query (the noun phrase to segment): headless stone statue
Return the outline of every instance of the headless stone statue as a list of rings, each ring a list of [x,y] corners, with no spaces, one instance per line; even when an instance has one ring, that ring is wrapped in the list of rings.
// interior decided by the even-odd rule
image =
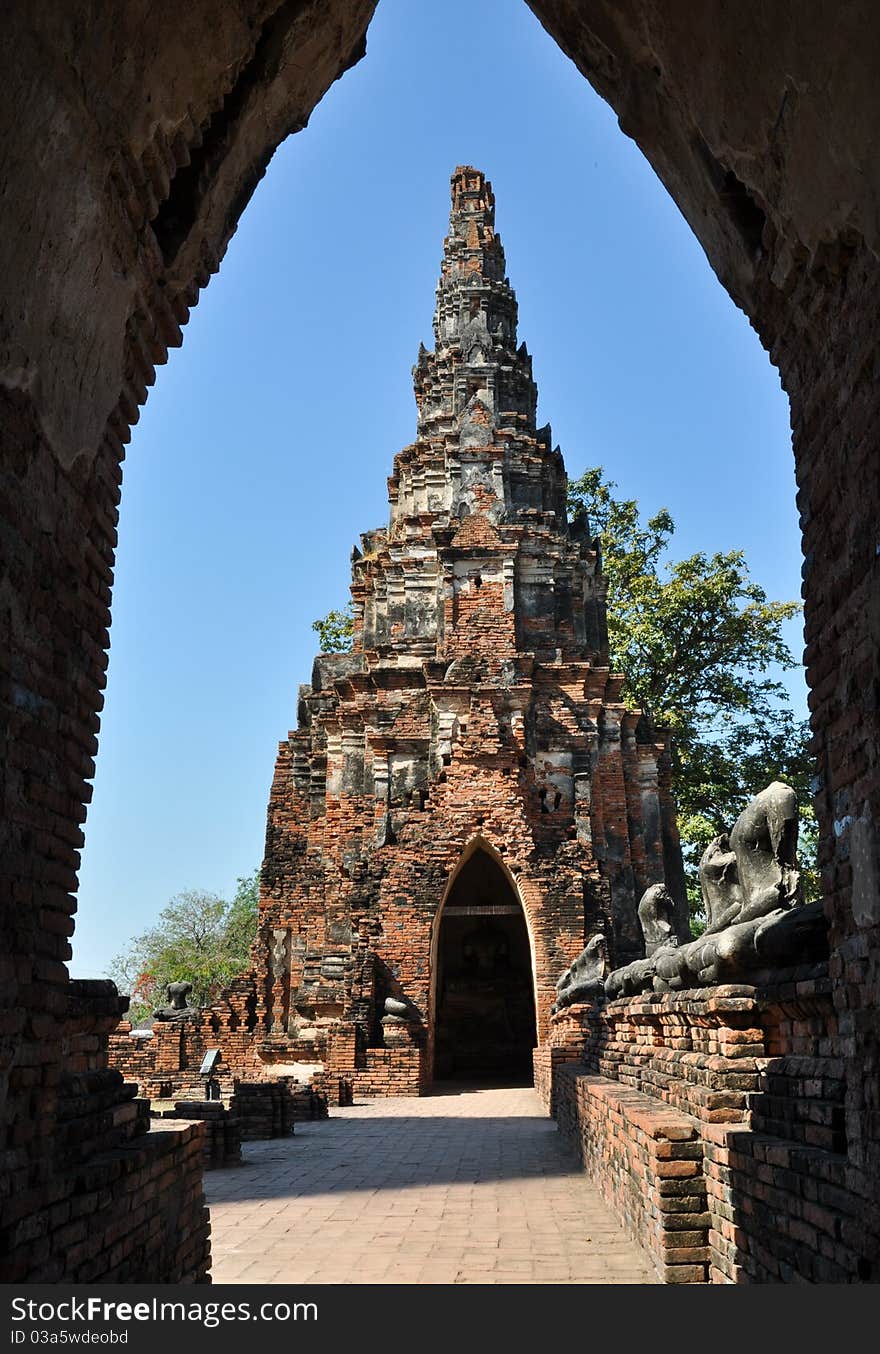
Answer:
[[[679,941],[673,929],[674,903],[664,884],[655,884],[645,890],[638,907],[638,915],[644,939],[646,957],[614,971],[606,978],[605,989],[609,1000],[652,989],[657,964],[669,953],[673,964],[677,966]]]
[[[638,907],[638,916],[644,938],[646,958],[651,958],[659,949],[670,946],[677,947],[679,942],[673,928],[674,918],[674,902],[663,883],[650,886],[643,894]]]
[[[382,1021],[383,1026],[419,1024],[419,1015],[414,1006],[406,999],[400,999],[389,996],[384,1001]]]
[[[411,1037],[416,1037],[420,1027],[419,1015],[416,1009],[408,999],[389,996],[384,1001],[383,1009],[384,1013],[381,1019],[382,1039],[385,1046],[391,1048],[410,1045]]]
[[[588,942],[585,948],[556,984],[557,1000],[553,1008],[553,1012],[575,1004],[600,1001],[604,999],[606,974],[608,969],[608,954],[606,938],[598,932]]]
[[[797,868],[798,810],[795,790],[780,782],[773,782],[750,802],[737,820],[730,836],[730,843],[736,858],[738,875],[743,901],[739,921],[744,922],[767,915],[777,908],[788,908],[802,901],[800,874]]]
[[[739,919],[742,908],[742,896],[738,879],[736,856],[730,846],[730,839],[726,833],[715,838],[706,849],[700,861],[698,871],[702,897],[707,921],[704,934],[713,934]]]
[[[646,944],[646,958],[611,972],[605,986],[609,1000],[653,989],[658,992],[749,979],[762,968],[817,958],[827,945],[822,905],[804,906],[797,862],[798,809],[794,789],[780,782],[774,782],[748,802],[730,834],[722,834],[711,842],[700,861],[699,874],[707,921],[704,935],[682,947],[659,936],[672,917],[656,887],[647,891],[638,909]]]
[[[154,1020],[167,1021],[180,1021],[195,1015],[195,1009],[187,1004],[187,998],[192,989],[192,982],[175,982],[167,985],[165,991],[169,1005],[157,1008],[154,1013]]]

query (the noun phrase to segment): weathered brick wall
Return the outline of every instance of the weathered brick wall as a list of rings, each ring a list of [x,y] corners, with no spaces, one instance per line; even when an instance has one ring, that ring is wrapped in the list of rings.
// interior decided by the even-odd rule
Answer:
[[[46,1121],[36,1121],[28,1134],[15,1134],[18,1141],[6,1158],[10,1167],[0,1248],[0,1275],[4,1282],[115,1282],[154,1281],[195,1283],[206,1281],[210,1257],[208,1217],[202,1188],[203,1127],[197,1123],[183,1123],[151,1133],[148,1103],[135,1099],[137,1087],[107,1065],[107,1041],[123,1005],[111,982],[70,982],[51,1133],[40,1155],[26,1147],[46,1134]]]
[[[425,1088],[425,1078],[424,1055],[420,1049],[367,1049],[365,1058],[366,1066],[351,1073],[350,1080],[351,1093],[354,1097],[419,1096]]]
[[[804,549],[805,657],[814,738],[812,746],[818,765],[816,808],[819,823],[822,888],[831,927],[831,975],[837,1019],[836,1050],[844,1065],[847,1154],[880,1211],[880,1023],[876,1015],[880,991],[880,613],[880,560],[875,531],[880,512],[877,433],[880,422],[880,383],[866,375],[876,368],[876,346],[870,314],[880,302],[880,282],[875,252],[845,248],[828,249],[829,293],[816,315],[808,342],[789,334],[779,348],[794,372],[790,387]],[[806,282],[797,295],[803,309],[810,305]],[[880,1256],[873,1256],[873,1279],[880,1277]]]
[[[561,1134],[577,1150],[583,1165],[597,1183],[608,1202],[653,1258],[661,1282],[675,1284],[706,1283],[709,1257],[708,1238],[710,1221],[703,1167],[703,1146],[696,1123],[648,1096],[592,1075],[571,1062],[558,1068],[557,1117]]]
[[[204,1170],[223,1168],[241,1163],[241,1125],[236,1109],[217,1101],[192,1100],[176,1102],[173,1107],[151,1106],[151,1118],[159,1120],[164,1124],[173,1120],[199,1121],[203,1128],[202,1157]]]
[[[536,1077],[544,1099],[594,1178],[633,1234],[646,1244],[660,1264],[674,1246],[657,1222],[656,1197],[671,1192],[658,1163],[662,1157],[645,1137],[645,1123],[672,1110],[691,1129],[683,1159],[698,1161],[699,1188],[708,1217],[706,1234],[694,1250],[704,1251],[710,1282],[852,1282],[870,1278],[880,1247],[880,1222],[872,1197],[872,1182],[854,1166],[846,1137],[845,1088],[831,983],[822,965],[782,973],[772,987],[727,986],[617,1000],[602,1010],[571,1007],[556,1018],[549,1042],[536,1053]],[[687,1281],[704,1281],[694,1268]]]
[[[262,1062],[255,1054],[253,1035],[244,1030],[244,1038],[218,1039],[215,1014],[211,1009],[200,1018],[178,1022],[155,1022],[150,1038],[133,1037],[128,1022],[121,1021],[108,1040],[109,1065],[133,1084],[132,1090],[147,1098],[161,1101],[187,1099],[188,1103],[204,1103],[205,1079],[198,1071],[207,1048],[220,1046],[223,1057],[212,1078],[219,1086],[222,1099],[237,1118],[242,1140],[278,1137],[291,1132],[294,1121],[325,1117],[327,1110],[327,1077],[319,1063],[303,1082],[292,1076],[278,1075],[278,1068]]]
[[[538,1045],[533,1052],[533,1064],[534,1086],[548,1114],[555,1117],[558,1109],[556,1093],[559,1069],[566,1064],[579,1064],[583,1063],[584,1041],[583,1023],[578,1014],[578,1008],[565,1008],[551,1023],[548,1041]]]
[[[880,592],[878,436],[880,409],[875,318],[880,300],[876,76],[876,8],[861,2],[840,23],[840,12],[778,3],[757,22],[747,7],[725,5],[657,7],[640,0],[596,0],[594,21],[577,0],[529,0],[530,5],[602,96],[608,99],[674,196],[720,279],[755,327],[789,395],[798,505],[803,536],[804,653],[816,768],[814,804],[819,824],[823,898],[831,928],[830,975],[837,1023],[835,1048],[843,1078],[848,1167],[876,1212],[880,1212],[880,1022],[875,1018],[880,991]],[[880,1276],[880,1256],[867,1240],[861,1277]]]
[[[246,977],[233,982],[210,1008],[199,1009],[183,1021],[154,1021],[147,1037],[144,1032],[134,1033],[128,1020],[121,1021],[110,1036],[109,1063],[141,1086],[141,1093],[151,1098],[166,1098],[204,1092],[204,1079],[198,1072],[208,1049],[220,1049],[222,1057],[214,1075],[226,1093],[230,1093],[235,1079],[255,1081],[264,1079],[266,1070],[254,1040],[256,998],[253,980]],[[294,1050],[291,1060],[305,1052],[307,1061],[314,1061],[314,1050]]]
[[[11,205],[3,238],[2,541],[0,685],[4,709],[3,994],[0,1075],[7,1129],[4,1163],[11,1185],[0,1219],[5,1244],[26,1210],[40,1218],[62,1185],[53,1154],[69,991],[66,976],[81,832],[102,701],[120,460],[139,406],[212,271],[274,147],[293,125],[304,122],[322,90],[357,54],[371,4],[312,4],[247,14],[203,0],[151,3],[146,47],[143,5],[101,6],[89,14],[90,41],[82,43],[83,6],[36,1],[8,6],[8,45],[16,54],[3,83],[2,175]],[[876,11],[868,4],[810,10],[780,1],[757,18],[744,6],[664,7],[626,0],[531,0],[532,6],[638,140],[701,240],[710,262],[769,348],[789,394],[805,548],[804,595],[825,897],[832,929],[836,1048],[843,1069],[847,1156],[858,1191],[880,1206],[880,1133],[878,1127],[880,944],[877,824],[880,820],[880,647],[877,444],[880,384],[875,378],[877,306]]]

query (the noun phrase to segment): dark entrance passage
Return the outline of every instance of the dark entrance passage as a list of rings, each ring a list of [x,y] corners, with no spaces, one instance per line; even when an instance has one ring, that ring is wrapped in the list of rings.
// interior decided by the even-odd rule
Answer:
[[[434,1080],[532,1081],[532,1050],[536,1042],[535,1006],[529,938],[522,907],[499,864],[481,848],[465,862],[456,878],[441,914],[437,961]]]

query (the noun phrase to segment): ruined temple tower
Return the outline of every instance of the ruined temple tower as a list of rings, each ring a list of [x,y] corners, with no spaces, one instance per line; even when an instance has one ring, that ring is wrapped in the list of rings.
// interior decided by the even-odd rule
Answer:
[[[420,348],[413,376],[418,416],[416,440],[396,456],[389,486],[389,525],[365,533],[352,557],[353,650],[316,658],[311,685],[300,688],[297,729],[281,745],[270,799],[253,1016],[262,1056],[269,1064],[311,1061],[373,1093],[415,1090],[437,1077],[525,1073],[532,1045],[545,1028],[557,978],[597,930],[606,934],[616,964],[641,953],[635,904],[644,888],[662,879],[677,893],[682,935],[687,935],[680,859],[664,742],[620,696],[625,678],[609,671],[603,581],[598,548],[585,521],[567,523],[565,466],[547,427],[538,428],[531,358],[517,336],[517,306],[495,225],[492,186],[476,169],[460,166],[452,177],[452,205],[434,311],[434,352]]]

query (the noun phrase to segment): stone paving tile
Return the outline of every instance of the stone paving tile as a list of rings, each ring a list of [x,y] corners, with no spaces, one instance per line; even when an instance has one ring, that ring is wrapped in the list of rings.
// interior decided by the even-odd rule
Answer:
[[[328,1121],[300,1124],[291,1138],[244,1144],[243,1166],[207,1173],[205,1183],[211,1214],[214,1281],[218,1283],[641,1284],[657,1282],[646,1253],[623,1232],[597,1192],[560,1143],[556,1129],[530,1088],[452,1090],[426,1097],[374,1100],[334,1111]]]

